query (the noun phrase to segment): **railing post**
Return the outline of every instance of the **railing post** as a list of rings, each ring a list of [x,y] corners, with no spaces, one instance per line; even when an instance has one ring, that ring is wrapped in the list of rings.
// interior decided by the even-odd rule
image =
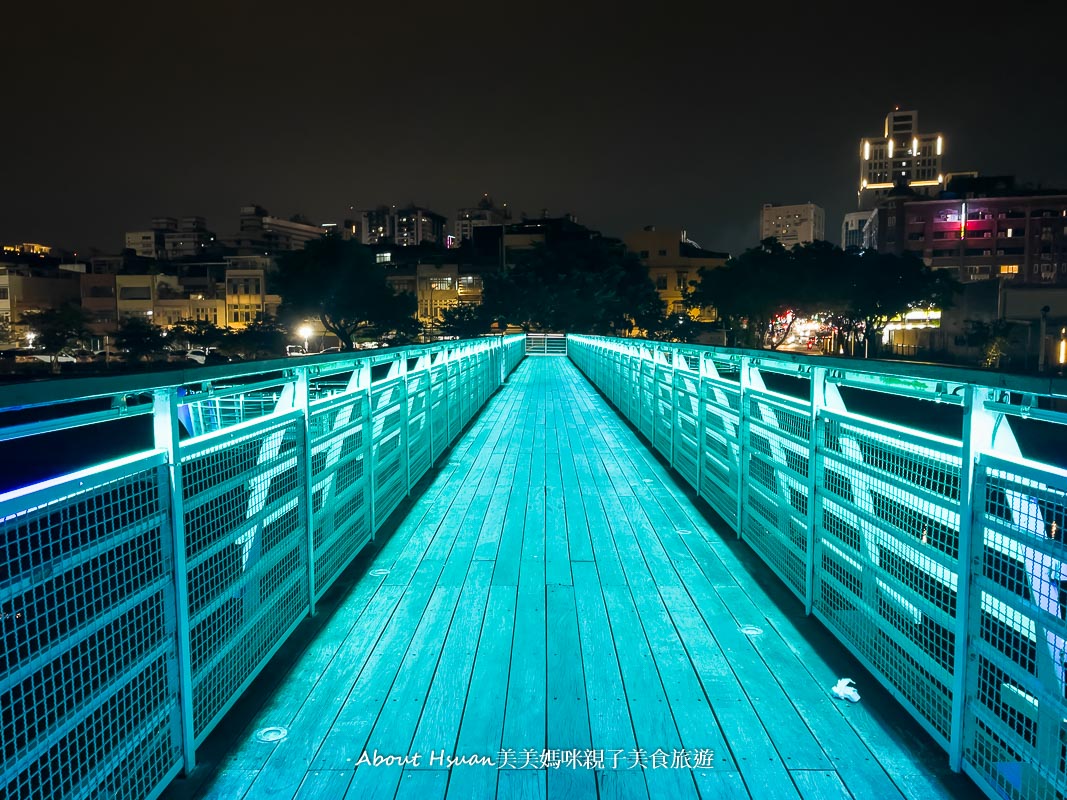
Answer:
[[[959,503],[958,567],[954,640],[951,719],[949,737],[949,753],[950,769],[959,772],[963,764],[965,711],[967,703],[968,669],[970,664],[969,639],[971,632],[972,583],[974,571],[982,567],[981,549],[984,545],[981,536],[975,538],[975,519],[979,504],[984,508],[984,494],[975,490],[981,483],[977,468],[978,458],[982,451],[992,444],[994,419],[990,411],[984,406],[990,392],[973,385],[966,385],[964,389],[964,414],[962,432]]]
[[[410,455],[409,450],[410,438],[409,419],[410,415],[407,365],[409,357],[409,352],[406,348],[402,353],[398,363],[398,371],[400,376],[401,394],[400,406],[402,414],[401,425],[401,456],[403,460],[405,487],[405,495],[410,497],[411,487]]]
[[[748,405],[749,401],[748,392],[750,384],[751,357],[742,354],[740,364],[739,387],[738,433],[738,478],[736,518],[737,522],[737,528],[736,532],[738,539],[743,538],[745,507],[744,499],[747,468],[747,448],[746,444],[747,432]]]
[[[826,400],[826,385],[827,369],[823,367],[814,367],[811,372],[809,381],[810,399],[810,418],[807,487],[807,525],[805,571],[805,591],[804,595],[805,613],[810,616],[813,612],[816,533],[817,521],[819,460],[821,449],[820,433],[821,412]]]
[[[157,389],[153,395],[153,430],[155,447],[166,451],[170,499],[170,530],[173,562],[178,690],[177,695],[181,722],[183,766],[186,776],[195,768],[195,739],[192,687],[191,629],[189,608],[187,554],[184,525],[184,509],[178,414],[178,397],[176,388]]]
[[[312,448],[310,424],[310,379],[308,367],[299,367],[296,372],[296,380],[294,404],[302,413],[303,431],[303,467],[305,475],[304,488],[304,503],[306,510],[307,559],[309,616],[315,616],[316,578],[315,569],[314,526],[314,477],[312,471]]]
[[[358,372],[357,384],[364,391],[365,403],[363,438],[363,457],[366,480],[366,486],[367,514],[370,537],[374,538],[376,534],[376,476],[374,452],[374,414],[371,378],[371,366],[369,361],[360,363],[356,368]]]

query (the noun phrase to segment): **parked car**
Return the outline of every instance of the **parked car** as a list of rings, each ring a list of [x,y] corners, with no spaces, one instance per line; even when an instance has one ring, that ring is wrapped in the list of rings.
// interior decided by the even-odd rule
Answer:
[[[286,356],[302,356],[307,355],[305,348],[301,345],[288,345],[286,348]]]
[[[341,351],[339,347],[330,347],[332,348],[327,348],[319,352],[320,355],[337,353]]]
[[[191,349],[186,354],[186,359],[191,360],[200,365],[205,365],[209,352],[203,349]]]

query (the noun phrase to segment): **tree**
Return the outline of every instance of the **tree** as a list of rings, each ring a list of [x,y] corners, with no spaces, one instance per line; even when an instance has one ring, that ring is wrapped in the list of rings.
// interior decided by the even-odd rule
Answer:
[[[736,326],[747,330],[746,345],[776,349],[790,334],[794,318],[823,314],[845,337],[858,337],[866,344],[876,346],[889,321],[913,308],[945,307],[950,304],[955,282],[942,272],[932,270],[910,254],[902,257],[872,251],[844,251],[826,242],[813,242],[786,250],[773,237],[713,270],[702,269],[700,281],[690,302],[716,306],[724,316],[731,318]]]
[[[290,335],[287,329],[279,324],[272,316],[259,314],[255,321],[231,335],[232,341],[229,349],[236,350],[242,358],[250,359],[279,357],[284,354]]]
[[[128,360],[138,361],[164,350],[165,339],[162,329],[142,317],[127,317],[120,325],[115,337],[117,345],[128,353]]]
[[[536,329],[601,334],[627,334],[636,329],[651,331],[660,328],[664,308],[647,271],[638,258],[616,240],[594,237],[565,239],[537,246],[519,256],[515,266],[483,276],[486,319],[516,324],[527,330]]]
[[[947,272],[931,269],[919,259],[909,254],[902,256],[868,250],[846,253],[835,278],[840,288],[835,311],[841,328],[852,331],[865,345],[865,351],[870,355],[879,347],[886,325],[893,319],[913,309],[938,307],[943,308],[950,306],[957,283]]]
[[[58,374],[60,370],[59,357],[63,351],[77,345],[79,341],[86,338],[90,335],[87,327],[88,315],[81,307],[68,303],[61,307],[23,313],[20,322],[35,334],[34,343],[51,356],[51,370],[53,374]]]
[[[206,348],[219,346],[226,335],[226,331],[218,327],[209,320],[199,319],[195,320],[183,319],[175,323],[171,330],[171,336],[177,341],[183,342],[192,347]]]
[[[732,258],[723,266],[712,269],[702,268],[699,273],[700,279],[692,293],[690,302],[704,306],[715,306],[723,316],[731,320],[735,328],[743,331],[742,344],[757,347],[768,346],[774,350],[789,336],[794,319],[807,308],[817,304],[814,300],[815,291],[808,273],[817,257],[802,258],[787,250],[773,237],[761,241],[760,245]]]
[[[441,317],[440,329],[447,334],[457,336],[461,338],[471,338],[479,335],[488,332],[491,322],[484,306],[470,303],[460,303],[455,306],[443,309]]]
[[[396,294],[388,283],[384,269],[376,263],[374,253],[359,243],[332,235],[306,243],[305,250],[284,253],[279,264],[278,287],[283,300],[283,314],[301,318],[316,316],[325,328],[337,336],[343,350],[351,350],[355,336],[378,336],[395,330],[405,335],[418,326],[414,316],[417,302],[411,293]]]

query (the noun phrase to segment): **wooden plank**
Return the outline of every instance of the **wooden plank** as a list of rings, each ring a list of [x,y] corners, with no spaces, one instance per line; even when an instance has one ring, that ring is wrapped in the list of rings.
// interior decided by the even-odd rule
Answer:
[[[849,791],[857,797],[867,796],[871,792],[878,792],[880,796],[903,796],[902,787],[909,787],[907,795],[915,797],[935,796],[941,791],[938,783],[915,767],[915,755],[903,757],[898,745],[885,733],[882,720],[869,726],[870,714],[862,703],[856,706],[836,700],[829,691],[839,678],[813,649],[803,655],[783,640],[776,625],[767,619],[766,635],[753,638],[753,645],[780,682],[786,679],[792,701],[810,731],[835,757],[835,766]],[[754,605],[745,591],[739,587],[729,592],[723,590],[723,597],[742,613],[753,614]],[[865,728],[880,740],[877,755],[857,731],[857,726]],[[777,614],[779,624],[785,621]]]
[[[653,656],[648,647],[637,611],[628,587],[617,586],[604,589],[604,597],[625,689],[626,699],[633,724],[637,747],[649,754],[661,750],[669,752],[683,747]],[[645,775],[650,796],[680,798],[697,796],[696,787],[690,771],[669,769],[645,769]]]
[[[546,773],[541,770],[518,769],[500,771],[496,797],[511,800],[547,800]]]
[[[339,769],[352,768],[363,751],[363,745],[381,710],[408,646],[429,601],[441,567],[439,562],[423,561],[405,592],[393,615],[341,707],[312,764],[313,769]]]
[[[587,488],[583,495],[585,517],[587,521],[593,556],[603,585],[625,585],[625,577],[605,511],[599,495],[596,481],[590,463],[584,455],[579,456],[576,452],[575,456],[577,477],[580,485]]]
[[[382,586],[351,628],[347,637],[328,667],[324,669],[321,678],[307,695],[298,712],[288,723],[289,735],[273,745],[264,745],[250,735],[239,751],[258,746],[271,747],[257,774],[257,794],[262,786],[289,787],[295,791],[338,715],[338,699],[348,695],[354,681],[369,658],[395,612],[403,592],[402,588]],[[272,724],[269,717],[257,717],[257,726]],[[336,613],[335,618],[345,619],[346,604]]]
[[[561,447],[559,458],[563,502],[569,552],[570,561],[593,561],[592,545],[589,536],[589,527],[575,465],[575,454],[568,439],[566,447]]]
[[[547,590],[546,612],[549,623],[547,634],[547,748],[554,750],[584,751],[591,749],[591,744],[585,682],[574,592],[572,586],[548,585]],[[593,770],[565,766],[559,769],[549,769],[547,777],[548,792],[553,797],[579,797],[596,795],[596,784]]]
[[[548,455],[546,462],[545,505],[545,514],[546,584],[571,585],[569,528],[566,516],[562,472],[558,453]]]
[[[256,770],[235,768],[222,768],[213,775],[211,782],[198,796],[204,800],[240,800],[245,796],[258,774]],[[167,792],[163,795],[167,797]]]
[[[338,771],[334,770],[314,770],[307,773],[293,800],[319,800],[319,798],[340,798],[344,796],[353,778],[353,772],[349,770]]]
[[[264,727],[281,725],[292,728],[301,711],[327,673],[330,666],[342,651],[352,659],[357,655],[346,649],[351,631],[356,626],[366,626],[368,635],[376,639],[400,597],[400,592],[393,590],[380,591],[381,577],[367,575],[343,602],[344,613],[335,614],[301,656],[284,681],[266,700],[261,710],[257,712],[237,747],[226,759],[225,766],[232,769],[261,769],[279,746],[285,749],[285,742],[265,743],[250,734]],[[328,709],[330,716],[336,711]]]
[[[453,618],[416,728],[413,735],[409,752],[426,754],[443,749],[449,756],[455,753],[464,707],[470,688],[476,653],[481,635],[492,636],[497,632],[482,629],[489,599],[492,564],[488,562],[478,562],[473,565],[465,583]]]
[[[345,795],[345,800],[393,800],[404,772],[404,767],[395,764],[375,767],[371,765],[361,765],[355,770],[354,777]]]
[[[800,792],[801,796],[805,800],[852,800],[853,796],[846,788],[837,772],[832,770],[790,770],[790,775]]]
[[[648,800],[649,794],[643,771],[636,771],[607,769],[597,771],[598,796],[600,800]]]
[[[694,776],[701,798],[728,798],[740,800],[751,796],[740,772],[716,769],[707,770],[694,770]],[[758,795],[755,800],[761,800]]]
[[[439,800],[445,797],[449,774],[446,769],[405,769],[395,796],[396,800]]]
[[[511,656],[511,667],[507,689],[507,699],[501,747],[519,752],[531,748],[541,751],[546,747],[546,698],[547,688],[546,619],[544,562],[536,560],[523,560],[521,566],[515,616],[515,625]]]
[[[490,590],[470,684],[471,690],[464,708],[455,750],[456,754],[491,755],[500,753],[515,620],[517,592],[515,587],[493,585]],[[469,798],[473,800],[494,796],[497,780],[497,767],[464,765],[453,767],[448,789],[448,798]],[[416,732],[416,747],[432,746],[432,741]]]
[[[530,458],[530,470],[526,495],[526,506],[521,557],[523,561],[543,561],[546,556],[546,456],[542,442],[541,449],[532,451]],[[544,423],[534,425],[536,429],[542,430]]]
[[[604,602],[603,591],[595,564],[588,562],[577,562],[573,565],[574,579],[574,593],[589,719],[591,747],[603,751],[618,750],[629,751],[636,747],[632,722],[625,696],[625,690]]]
[[[381,714],[370,732],[363,749],[389,755],[414,755],[410,747],[431,684],[439,662],[442,647],[460,596],[459,587],[439,585],[431,595],[386,697]]]
[[[497,558],[502,529],[512,488],[510,483],[511,473],[507,475],[507,481],[501,480],[495,488],[481,525],[473,558],[479,560],[493,560]]]
[[[522,549],[530,471],[529,459],[520,459],[515,468],[511,490],[500,536],[493,580],[494,585],[517,586]]]
[[[445,562],[439,584],[458,586],[462,584],[471,565],[482,525],[492,499],[492,494],[475,494],[464,514],[458,528],[452,536],[451,548],[446,554]],[[457,510],[452,516],[460,518]],[[439,536],[443,535],[443,526]],[[479,563],[489,563],[484,561]]]

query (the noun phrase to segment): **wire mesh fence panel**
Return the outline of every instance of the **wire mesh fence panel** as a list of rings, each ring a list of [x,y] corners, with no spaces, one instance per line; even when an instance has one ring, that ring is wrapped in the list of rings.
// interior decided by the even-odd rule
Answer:
[[[973,772],[991,783],[1003,797],[1067,797],[1067,712],[1065,663],[1067,659],[1067,586],[1064,562],[1067,557],[1063,528],[1067,520],[1067,473],[1041,465],[1012,463],[986,454],[980,458],[977,499],[981,504],[975,530],[981,565],[972,582],[971,617],[978,634],[972,642],[974,664],[968,676],[964,738],[965,756]]]
[[[404,418],[403,393],[403,379],[393,378],[371,387],[372,456],[372,482],[374,494],[374,527],[379,527],[399,504],[407,490],[404,469],[403,426]]]
[[[181,763],[172,558],[169,522],[169,487],[163,454],[151,453],[78,473],[29,492],[0,495],[0,636],[0,771],[5,799],[78,796],[144,797],[176,774]]]
[[[406,410],[408,476],[409,488],[415,484],[428,470],[431,464],[431,442],[428,407],[429,397],[429,372],[424,370],[407,377],[407,406]],[[481,385],[477,389],[481,405],[483,392]]]
[[[198,743],[228,709],[308,609],[308,588],[305,486],[303,426],[299,412],[291,412],[181,444],[187,553],[194,724]]]
[[[702,475],[699,492],[715,511],[736,529],[739,522],[737,516],[741,469],[740,454],[740,386],[719,379],[704,378],[701,385],[702,401],[703,437],[700,450]]]
[[[747,410],[743,436],[747,456],[741,478],[746,513],[743,536],[749,543],[799,597],[804,598],[807,587],[806,567],[808,559],[808,480],[811,416],[810,404],[749,388],[745,398]]]
[[[659,361],[661,355],[657,354],[657,359],[654,363],[653,381],[651,387],[653,393],[652,406],[653,417],[651,441],[654,449],[658,451],[670,462],[672,458],[674,402],[673,391],[673,377],[674,371],[670,364]]]
[[[817,613],[879,673],[945,747],[949,738],[954,670],[957,577],[960,568],[959,531],[960,447],[958,443],[827,412],[824,416],[819,463],[814,604]]]
[[[672,465],[694,489],[699,489],[699,472],[701,428],[700,379],[699,372],[691,371],[693,368],[687,364],[687,369],[679,368],[674,371],[673,405],[675,416],[673,429],[672,456]]]
[[[950,763],[970,774],[989,795],[1017,799],[1067,797],[1067,545],[1067,472],[1054,450],[1067,439],[1066,383],[1052,392],[1047,381],[1002,376],[1009,389],[987,387],[982,372],[840,360],[799,365],[795,356],[644,343],[575,335],[570,342],[570,356],[661,453],[666,421],[662,353],[672,350],[671,461],[686,480],[691,480],[690,431],[699,431],[699,493],[761,556],[948,752]],[[687,357],[692,352],[699,361],[699,417],[695,426]],[[1018,430],[1027,431],[1027,447],[1045,454],[1046,463],[1022,457]],[[1017,422],[1034,418],[1044,426],[1040,435]]]
[[[409,488],[523,357],[523,337],[515,336],[294,364],[240,365],[187,384],[145,381],[102,398],[96,383],[83,398],[78,381],[22,387],[9,403],[0,391],[0,435],[13,439],[70,431],[139,415],[149,422],[121,444],[129,455],[0,494],[0,793],[10,798],[154,798],[180,770],[195,765],[195,750],[330,584],[340,574]],[[27,393],[48,411],[26,425]],[[92,453],[77,452],[79,464],[92,463]]]
[[[316,599],[324,592],[371,538],[371,528],[366,440],[369,433],[366,389],[352,394],[313,402],[310,407],[309,432],[312,455],[312,492]]]

